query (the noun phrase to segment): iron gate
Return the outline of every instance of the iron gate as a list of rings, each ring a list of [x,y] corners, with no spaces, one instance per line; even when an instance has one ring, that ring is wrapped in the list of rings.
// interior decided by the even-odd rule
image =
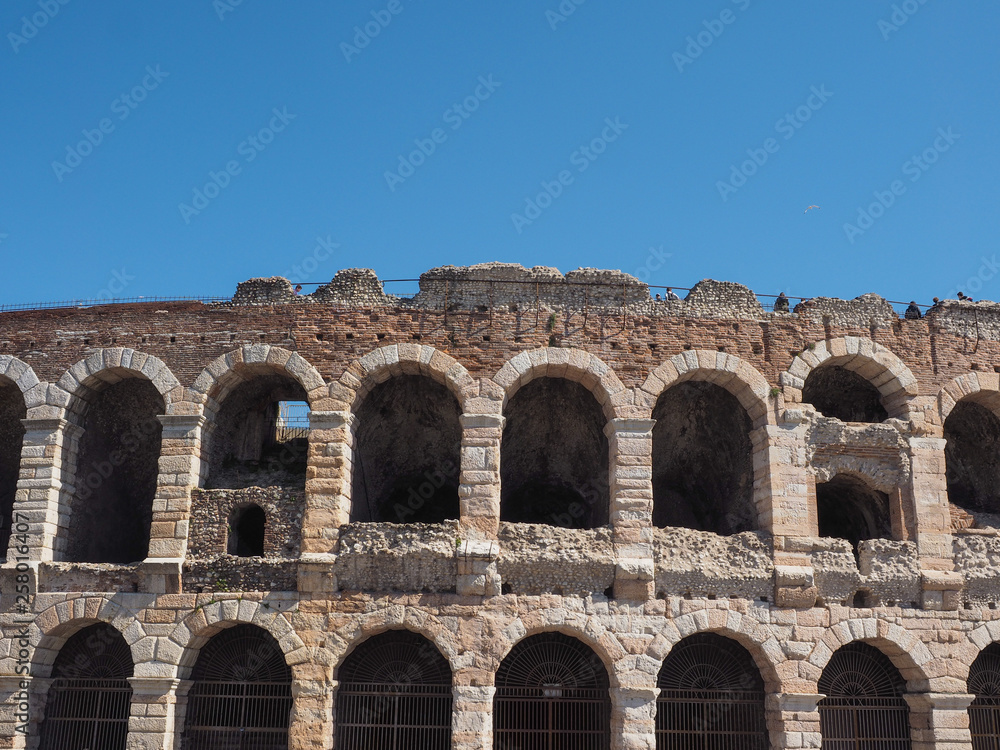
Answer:
[[[449,750],[451,743],[452,698],[450,666],[433,644],[419,634],[398,630],[374,636],[363,643],[350,654],[339,671],[340,682],[336,704],[337,748],[345,750]]]
[[[270,634],[255,626],[239,625],[226,630],[211,639],[201,652],[192,673],[193,684],[189,692],[182,745],[183,750],[287,750],[289,715],[292,707],[291,672],[278,645]]]
[[[885,655],[865,643],[853,642],[835,652],[819,680],[819,691],[827,695],[819,704],[819,709],[823,750],[910,750],[911,745],[908,707],[903,696],[905,685],[900,674]]]
[[[494,706],[494,750],[607,750],[610,746],[610,729],[611,707],[608,676],[603,664],[594,652],[578,640],[558,633],[547,633],[526,638],[515,646],[501,664],[497,673]]]
[[[715,634],[707,633],[690,636],[674,646],[661,668],[657,683],[660,692],[657,699],[656,732],[657,750],[767,750],[769,745],[764,712],[764,686],[758,670],[748,652],[732,640]]]
[[[40,746],[41,750],[86,750],[100,748],[104,750],[124,750],[127,741],[129,709],[132,690],[126,679],[102,680],[72,679],[56,679],[49,690],[45,718],[42,729]]]
[[[1000,645],[993,643],[986,647],[978,656],[971,667],[968,682],[968,692],[976,696],[969,709],[970,728],[973,750],[1000,750]]]

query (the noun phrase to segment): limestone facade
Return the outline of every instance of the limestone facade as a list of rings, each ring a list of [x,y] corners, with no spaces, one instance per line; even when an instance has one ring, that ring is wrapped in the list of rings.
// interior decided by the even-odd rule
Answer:
[[[463,750],[492,748],[494,675],[509,650],[528,635],[557,630],[589,645],[609,673],[614,750],[654,749],[657,675],[672,647],[688,635],[710,631],[737,641],[750,653],[765,683],[768,733],[773,748],[820,748],[818,680],[837,648],[861,640],[885,653],[905,680],[913,746],[918,750],[970,748],[968,674],[980,651],[1000,639],[1000,533],[986,522],[958,529],[946,482],[944,423],[957,404],[973,401],[1000,415],[1000,337],[969,338],[958,302],[919,321],[903,320],[866,296],[858,306],[827,299],[788,314],[766,312],[744,287],[704,285],[691,301],[656,303],[635,279],[583,275],[604,285],[593,294],[562,291],[550,300],[532,286],[543,273],[517,279],[517,294],[498,302],[496,288],[482,272],[432,273],[416,302],[380,295],[370,273],[341,277],[317,299],[292,300],[279,279],[243,286],[232,305],[157,304],[0,314],[0,383],[20,392],[26,412],[9,550],[0,578],[0,748],[36,748],[54,659],[67,639],[87,625],[106,622],[124,635],[134,662],[128,748],[169,750],[179,746],[191,673],[200,648],[225,627],[249,622],[274,635],[294,676],[289,748],[327,750],[333,747],[338,667],[364,639],[394,628],[426,636],[447,660],[453,673],[452,747]],[[403,374],[428,378],[448,389],[461,410],[458,518],[438,524],[351,523],[357,412],[369,392]],[[512,523],[502,519],[501,448],[507,404],[538,377],[581,383],[603,411],[608,450],[608,524],[593,530]],[[87,469],[76,464],[90,400],[105,387],[131,378],[150,382],[163,401],[162,436],[147,558],[122,564],[66,562],[65,546],[75,494]],[[727,536],[699,530],[653,526],[653,410],[664,391],[687,382],[716,384],[737,399],[749,418],[756,528]],[[228,394],[263,373],[277,373],[300,385],[311,410],[305,492],[204,490],[214,421]],[[816,486],[840,474],[859,477],[889,499],[891,535],[858,543],[820,536]],[[876,387],[889,418],[879,424],[844,423],[801,401],[810,372],[831,365],[856,373]],[[238,492],[261,495],[272,522],[263,558],[229,559],[207,503],[229,510]],[[360,279],[365,295],[352,303],[349,277]]]

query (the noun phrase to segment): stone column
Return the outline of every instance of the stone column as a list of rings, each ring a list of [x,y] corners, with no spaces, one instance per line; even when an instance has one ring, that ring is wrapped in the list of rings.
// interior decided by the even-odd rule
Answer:
[[[817,536],[818,532],[814,482],[808,473],[805,462],[802,423],[805,417],[801,410],[788,409],[783,414],[783,421],[777,425],[765,425],[752,432],[754,479],[754,496],[762,531],[771,531],[774,536],[775,602],[779,607],[812,607],[817,595],[810,556],[799,541],[803,537]]]
[[[24,419],[25,434],[23,439],[19,478],[14,506],[14,525],[26,516],[30,529],[28,533],[28,555],[32,560],[47,561],[58,559],[65,544],[65,535],[61,533],[68,523],[69,499],[72,494],[72,477],[78,441],[83,430],[63,418],[47,419]],[[14,562],[18,556],[12,543],[8,552],[8,559]]]
[[[133,690],[130,708],[128,741],[126,747],[130,750],[172,750],[175,746],[176,714],[177,689],[180,681],[172,678],[156,677],[133,677],[128,680]]]
[[[604,429],[609,441],[610,522],[613,526],[617,559],[614,589],[615,598],[636,601],[647,601],[655,596],[652,520],[653,506],[652,475],[652,433],[655,419],[619,418],[610,420]]]
[[[460,418],[462,430],[460,480],[459,493],[461,508],[460,531],[463,539],[495,540],[499,529],[500,509],[500,447],[505,418],[498,414],[462,414]]]
[[[922,608],[933,610],[956,610],[960,607],[962,576],[954,570],[953,544],[947,492],[945,456],[946,442],[943,438],[912,437],[908,439],[911,468],[911,486],[903,488],[903,499],[911,507],[922,576]]]
[[[158,415],[162,430],[156,494],[153,503],[148,556],[143,565],[143,590],[150,593],[165,594],[180,593],[182,565],[187,550],[191,504],[191,489],[197,487],[202,473],[202,438],[207,422],[200,414]]]
[[[913,750],[967,750],[971,745],[968,708],[976,696],[968,694],[922,693],[904,696],[910,708],[911,735]]]
[[[474,686],[454,685],[452,689],[453,700],[452,717],[452,750],[488,750],[493,747],[493,702],[496,688],[492,686]]]
[[[611,689],[612,709],[611,731],[612,735],[612,750],[656,750],[655,722],[659,689],[654,687],[618,687]]]
[[[787,748],[820,749],[822,744],[818,703],[827,696],[819,694],[775,693],[767,696],[765,700],[766,718],[771,747],[777,750]]]
[[[37,724],[30,723],[31,720],[37,721],[38,708],[37,699],[33,693],[32,679],[27,676],[3,675],[0,679],[0,747],[4,750],[26,747],[27,738],[37,733]]]
[[[318,665],[300,665],[293,670],[294,677],[292,691],[294,703],[289,722],[289,750],[327,750],[333,746],[333,697],[337,683],[326,679],[324,668]],[[307,670],[313,674],[302,675]]]
[[[306,504],[303,521],[302,557],[330,555],[335,551],[340,526],[349,522],[352,473],[352,460],[354,415],[349,411],[312,411],[310,415],[309,450],[306,487]]]

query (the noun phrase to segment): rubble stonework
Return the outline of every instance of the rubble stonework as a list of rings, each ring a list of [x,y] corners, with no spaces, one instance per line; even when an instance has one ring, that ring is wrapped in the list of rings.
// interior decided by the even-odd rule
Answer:
[[[525,637],[550,630],[574,637],[591,649],[610,676],[613,750],[655,748],[657,673],[675,644],[695,633],[716,632],[748,650],[765,684],[768,731],[774,748],[821,748],[818,681],[837,648],[857,640],[886,654],[905,679],[914,750],[970,748],[967,676],[975,658],[1000,635],[1000,509],[950,504],[945,449],[954,405],[967,400],[1000,415],[1000,305],[945,301],[920,320],[904,320],[874,294],[847,301],[818,298],[785,313],[765,311],[751,290],[735,283],[703,281],[681,301],[651,300],[648,286],[619,271],[528,269],[510,263],[429,270],[411,300],[386,295],[372,271],[346,270],[312,294],[296,296],[286,279],[245,281],[229,304],[156,303],[0,313],[0,420],[0,436],[22,443],[16,476],[0,464],[0,480],[14,488],[14,535],[0,573],[0,748],[37,748],[56,653],[76,631],[102,621],[123,634],[134,660],[128,748],[179,748],[193,663],[210,638],[233,624],[250,623],[273,635],[293,673],[290,749],[329,750],[333,745],[339,667],[361,642],[386,630],[407,629],[428,639],[450,665],[453,683],[452,746],[464,750],[492,748],[492,695],[499,662]],[[667,501],[652,476],[659,434],[653,414],[662,393],[688,380],[722,387],[746,411],[751,459],[745,473],[755,529],[725,536],[702,528],[655,527],[653,506]],[[501,453],[510,401],[537,378],[571,381],[581,398],[593,398],[609,460],[585,499],[604,503],[597,528],[571,528],[589,509],[570,505],[549,524],[514,523],[504,518]],[[107,491],[120,456],[78,465],[90,422],[109,387],[132,378],[149,384],[159,398],[159,454],[137,440],[138,466],[157,467],[146,559],[124,563],[72,562],[73,511],[88,480]],[[403,376],[433,380],[435,393],[450,399],[456,461],[447,471],[419,466],[416,494],[395,491],[383,466],[365,466],[357,442],[380,416],[364,399]],[[258,392],[246,387],[263,377],[268,393],[299,394],[311,407],[304,490],[281,471],[261,471],[238,488],[208,489],[224,460],[212,452],[227,403],[253,408]],[[817,486],[844,474],[887,498],[892,536],[857,541],[822,535]],[[802,401],[809,374],[829,366],[846,368],[876,387],[888,418],[879,424],[845,423]],[[400,510],[398,521],[457,476],[458,512],[433,524],[356,521],[352,488],[375,476]],[[229,518],[250,503],[266,512],[263,557],[229,555]],[[226,445],[246,437],[240,422],[229,422]],[[22,691],[31,705],[26,723],[17,708]],[[417,461],[422,452],[414,443],[399,461]],[[530,426],[531,408],[512,422]],[[423,408],[421,430],[435,427]],[[559,443],[543,447],[558,458]]]

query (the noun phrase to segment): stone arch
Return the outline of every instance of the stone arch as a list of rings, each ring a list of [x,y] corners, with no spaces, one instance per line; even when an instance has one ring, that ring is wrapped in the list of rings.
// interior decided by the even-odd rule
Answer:
[[[311,651],[303,642],[280,610],[278,604],[241,598],[212,601],[199,608],[183,619],[165,639],[161,639],[157,653],[157,659],[173,665],[177,670],[177,677],[185,679],[190,675],[201,649],[212,636],[229,627],[242,624],[254,625],[269,633],[278,644],[294,676],[299,668],[311,659]]]
[[[27,364],[8,355],[0,355],[0,559],[5,559],[8,547],[8,541],[12,530],[13,510],[15,503],[26,430],[21,420],[27,417],[29,396],[32,391],[44,390],[31,368]]]
[[[967,634],[967,641],[970,648],[958,648],[953,651],[953,660],[962,667],[961,674],[951,674],[953,678],[960,679],[963,685],[967,684],[972,665],[982,652],[989,646],[1000,641],[1000,619],[989,622],[983,623]]]
[[[86,403],[93,392],[104,385],[112,385],[126,378],[138,378],[148,380],[161,396],[168,411],[173,403],[184,399],[184,389],[166,364],[156,357],[129,348],[109,348],[100,350],[73,365],[62,376],[56,384],[65,395],[65,399],[50,393],[48,404],[65,408],[69,417],[79,420],[86,411]]]
[[[688,350],[669,359],[649,374],[636,393],[636,403],[647,410],[646,417],[650,416],[660,395],[672,386],[690,380],[709,382],[718,385],[736,397],[748,414],[755,428],[775,423],[774,411],[768,403],[770,387],[765,377],[754,367],[740,358],[723,352],[703,350]]]
[[[301,385],[306,394],[311,408],[316,409],[322,405],[317,403],[328,396],[326,383],[316,368],[298,354],[279,347],[261,344],[239,348],[216,358],[196,378],[190,389],[196,398],[206,404],[206,412],[214,415],[225,396],[245,380],[239,370],[256,367],[285,373]]]
[[[915,377],[906,364],[890,350],[868,338],[847,336],[818,342],[794,358],[787,371],[781,373],[780,382],[783,387],[786,402],[802,403],[802,390],[809,375],[820,366],[840,366],[859,375],[874,385],[879,392],[884,407],[890,418],[908,419],[911,412],[911,399],[918,395],[918,385]]]
[[[712,633],[734,640],[750,654],[764,681],[767,693],[781,692],[781,669],[787,658],[775,636],[766,628],[752,618],[735,611],[711,609],[690,613],[666,623],[647,648],[646,655],[655,665],[654,680],[673,647],[685,638],[698,633]]]
[[[16,386],[25,397],[26,407],[36,406],[44,403],[44,391],[41,395],[41,400],[38,400],[39,385],[43,392],[45,384],[41,384],[30,365],[17,358],[10,355],[0,355],[0,381],[7,381]],[[32,397],[28,399],[31,392]]]
[[[625,387],[611,368],[598,357],[582,350],[546,347],[520,353],[507,361],[491,380],[504,391],[502,409],[521,387],[534,379],[542,377],[564,378],[579,383],[592,393],[601,406],[607,420],[627,416],[624,412],[624,407],[630,405],[629,395]]]
[[[531,636],[552,632],[557,632],[579,640],[596,654],[607,672],[612,689],[628,683],[628,675],[638,671],[637,663],[645,660],[644,656],[629,654],[611,631],[595,619],[581,613],[568,612],[560,609],[536,610],[514,619],[505,627],[496,631],[483,656],[489,666],[485,667],[494,676],[502,661],[510,654],[516,644]]]
[[[966,400],[983,406],[1000,418],[1000,374],[983,372],[970,372],[953,379],[942,386],[938,394],[938,409],[942,426],[957,404],[961,401]]]
[[[361,618],[355,619],[336,630],[325,648],[334,669],[338,669],[355,649],[370,638],[391,630],[405,630],[422,636],[435,646],[448,663],[454,677],[462,665],[461,655],[462,647],[454,633],[440,622],[437,618],[422,611],[396,606],[369,613]]]
[[[109,598],[102,596],[84,596],[56,603],[39,613],[29,628],[31,638],[36,644],[32,654],[32,674],[41,677],[48,677],[60,649],[71,636],[86,627],[100,623],[105,623],[121,633],[130,649],[134,666],[150,661],[153,649],[148,647],[155,639],[147,635],[136,613]]]
[[[938,683],[950,679],[945,673],[943,664],[938,670],[932,671],[933,657],[926,645],[916,636],[902,627],[877,618],[852,618],[828,627],[820,639],[815,645],[806,661],[821,672],[827,665],[835,652],[843,646],[856,641],[864,642],[878,649],[893,663],[907,683],[907,693],[917,693],[938,690],[942,692],[955,692]]]
[[[367,394],[377,385],[399,375],[423,375],[446,387],[457,399],[463,411],[467,411],[467,402],[478,395],[478,383],[471,376],[463,365],[449,355],[430,346],[404,343],[377,348],[349,365],[339,379],[331,388],[331,394],[347,406],[352,413],[356,411]]]

